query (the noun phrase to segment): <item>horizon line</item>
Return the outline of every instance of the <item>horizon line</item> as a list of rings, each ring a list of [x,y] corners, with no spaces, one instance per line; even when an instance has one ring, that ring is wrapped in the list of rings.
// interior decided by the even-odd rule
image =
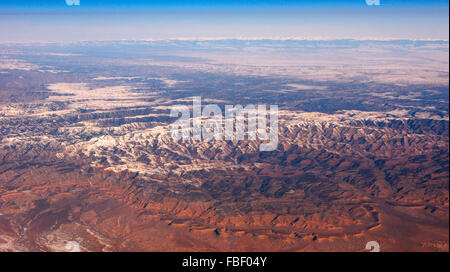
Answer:
[[[262,41],[266,40],[279,41],[340,41],[344,40],[351,41],[396,41],[427,42],[449,42],[449,38],[408,38],[392,37],[388,38],[376,37],[362,37],[358,38],[352,37],[318,37],[310,36],[312,37],[292,36],[280,37],[276,36],[260,37],[247,37],[243,36],[229,37],[183,37],[161,38],[130,39],[126,38],[121,39],[101,40],[90,40],[68,41],[43,41],[39,40],[21,41],[0,41],[0,44],[66,44],[71,44],[91,42],[124,42],[128,41],[133,42],[153,42],[176,41],[223,41],[227,40],[250,41]]]

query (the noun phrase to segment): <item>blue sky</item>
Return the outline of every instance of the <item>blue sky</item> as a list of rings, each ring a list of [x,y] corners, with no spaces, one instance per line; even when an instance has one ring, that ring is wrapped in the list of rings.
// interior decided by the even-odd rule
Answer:
[[[94,9],[101,10],[114,8],[141,9],[175,9],[179,10],[200,9],[289,9],[295,8],[298,9],[308,9],[312,8],[329,9],[360,8],[366,7],[365,0],[270,0],[80,0],[81,5],[77,8],[82,9]],[[65,0],[0,0],[0,8],[35,9],[60,9],[66,7]],[[381,0],[381,6],[392,8],[436,7],[441,8],[448,8],[449,1],[437,0]]]
[[[341,38],[387,38],[410,39],[448,39],[448,21],[449,15],[448,1],[434,0],[380,0],[381,6],[367,6],[365,0],[332,1],[328,0],[258,0],[239,1],[235,0],[193,0],[189,1],[173,0],[80,0],[80,6],[67,6],[65,0],[0,0],[0,41],[65,41],[136,39],[155,39],[188,37],[266,37],[281,36]]]

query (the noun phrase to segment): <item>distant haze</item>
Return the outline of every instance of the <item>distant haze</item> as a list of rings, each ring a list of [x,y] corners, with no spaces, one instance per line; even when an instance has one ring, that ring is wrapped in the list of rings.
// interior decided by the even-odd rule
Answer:
[[[448,24],[448,1],[381,1],[381,6],[367,6],[365,0],[355,1],[246,1],[244,5],[236,1],[97,1],[81,0],[81,6],[67,6],[64,0],[52,1],[1,1],[0,6],[0,42],[14,42],[45,41],[62,42],[93,40],[149,39],[216,37],[293,37],[330,38],[427,39],[441,39],[448,40],[449,31]]]

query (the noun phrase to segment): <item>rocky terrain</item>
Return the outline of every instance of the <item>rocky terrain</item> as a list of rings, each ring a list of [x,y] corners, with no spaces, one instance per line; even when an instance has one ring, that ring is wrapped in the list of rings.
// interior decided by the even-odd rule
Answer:
[[[277,68],[257,76],[238,69],[240,64],[233,64],[233,72],[211,70],[209,65],[219,66],[216,54],[207,61],[198,59],[186,60],[176,56],[165,62],[151,55],[153,62],[142,64],[143,51],[137,51],[135,57],[112,58],[97,54],[94,44],[79,48],[75,56],[42,53],[55,47],[19,47],[20,54],[5,45],[3,59],[20,59],[4,63],[0,75],[0,251],[67,251],[73,241],[80,245],[80,251],[364,251],[367,241],[378,241],[382,251],[448,251],[449,201],[448,184],[449,173],[448,68],[435,61],[414,67],[436,77],[432,82],[403,80],[406,67],[398,68],[400,78],[386,77],[390,68],[380,69],[371,82],[358,73],[344,78],[312,80],[306,74],[303,80]],[[202,96],[204,104],[241,105],[266,103],[279,105],[279,143],[276,151],[259,152],[259,141],[174,141],[169,133],[171,105],[192,105],[192,96]],[[431,53],[429,57],[448,54],[448,46]],[[119,44],[108,52],[128,45]]]

